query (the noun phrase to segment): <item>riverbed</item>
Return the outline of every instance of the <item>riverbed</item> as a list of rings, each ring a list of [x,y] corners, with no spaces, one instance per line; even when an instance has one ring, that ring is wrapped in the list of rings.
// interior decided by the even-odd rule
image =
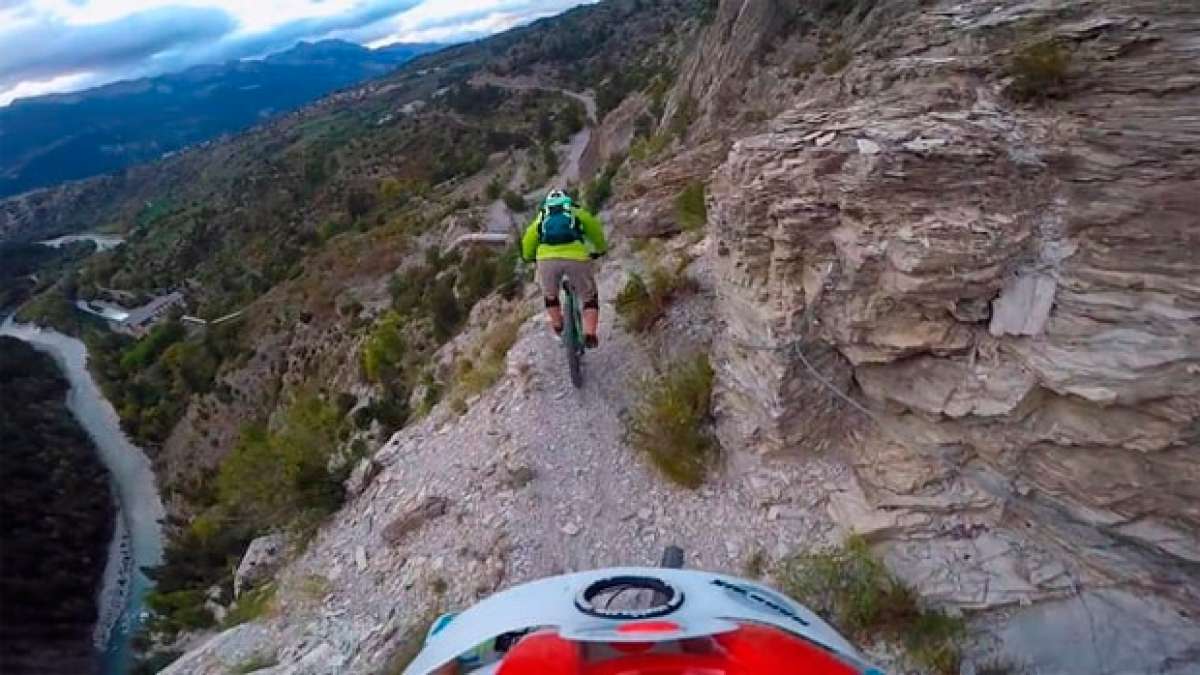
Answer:
[[[52,356],[70,384],[66,405],[96,445],[101,459],[110,473],[118,503],[116,525],[98,601],[100,617],[96,627],[96,644],[104,652],[103,675],[125,675],[130,665],[130,638],[141,621],[143,595],[152,583],[142,572],[142,568],[156,566],[161,562],[163,550],[161,522],[165,514],[150,461],[144,452],[129,441],[120,428],[119,418],[86,367],[87,353],[85,345],[79,340],[52,330],[15,323],[9,317],[0,327],[0,334],[15,337]]]

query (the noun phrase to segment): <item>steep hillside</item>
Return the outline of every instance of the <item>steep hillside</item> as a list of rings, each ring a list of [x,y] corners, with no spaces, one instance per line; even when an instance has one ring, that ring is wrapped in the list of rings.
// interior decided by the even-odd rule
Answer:
[[[5,598],[0,613],[0,668],[9,673],[98,673],[99,657],[93,638],[98,615],[98,596],[116,516],[109,475],[97,454],[97,449],[65,405],[69,386],[51,357],[7,335],[0,338],[0,433],[5,449],[0,455],[0,473],[5,481],[0,503],[4,515],[0,522],[0,597]]]
[[[438,49],[439,45],[397,45],[375,51],[344,41],[331,40],[315,43],[303,43],[289,50],[260,59],[194,67],[178,73],[111,84],[81,92],[20,99],[0,110],[0,133],[4,149],[0,170],[0,197],[66,181],[118,170],[227,133],[235,133],[265,118],[294,109],[332,91],[383,75],[419,55]]]
[[[287,673],[397,673],[434,612],[461,607],[493,589],[556,571],[651,560],[664,543],[686,542],[695,566],[765,576],[800,593],[796,570],[814,556],[879,555],[923,600],[890,611],[937,634],[881,623],[840,626],[896,672],[1195,673],[1200,648],[1197,459],[1200,286],[1196,159],[1200,15],[1184,3],[1091,0],[1070,5],[1019,0],[803,2],[784,0],[661,3],[603,2],[496,38],[425,57],[387,79],[331,98],[244,136],[112,179],[4,203],[9,232],[70,223],[63,206],[93,198],[132,242],[42,297],[38,307],[113,286],[143,290],[186,283],[193,314],[247,309],[229,335],[168,336],[154,349],[112,345],[132,367],[105,367],[129,427],[154,446],[177,523],[156,606],[154,639],[188,652],[169,673],[216,673],[268,662]],[[603,347],[588,355],[588,387],[575,393],[540,318],[537,294],[506,257],[470,248],[446,252],[461,233],[507,231],[545,187],[575,175],[613,230],[616,249],[602,271]],[[253,589],[232,603],[227,572],[250,538],[275,528],[291,536],[279,570],[246,577]]]

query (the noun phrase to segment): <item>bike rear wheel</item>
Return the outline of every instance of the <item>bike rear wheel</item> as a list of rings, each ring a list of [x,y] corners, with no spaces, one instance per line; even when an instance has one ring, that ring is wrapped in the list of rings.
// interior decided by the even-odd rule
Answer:
[[[575,388],[581,388],[583,384],[582,365],[583,340],[581,332],[579,311],[576,298],[569,285],[565,288],[564,317],[564,324],[563,345],[566,352],[571,381]]]

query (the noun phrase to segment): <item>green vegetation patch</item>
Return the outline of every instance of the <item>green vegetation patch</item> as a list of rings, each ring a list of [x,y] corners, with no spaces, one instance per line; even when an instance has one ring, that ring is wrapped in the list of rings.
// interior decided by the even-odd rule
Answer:
[[[851,62],[853,58],[853,52],[848,48],[844,46],[837,46],[828,52],[822,64],[822,70],[826,75],[833,76],[845,69]]]
[[[637,273],[630,273],[624,286],[615,299],[615,306],[617,313],[626,329],[634,333],[646,333],[664,316],[672,303],[684,293],[693,292],[697,286],[695,282],[686,272],[684,263],[671,270],[657,265],[651,268],[648,279]]]
[[[288,521],[301,512],[315,510],[323,514],[331,513],[340,506],[343,495],[341,476],[327,470],[330,462],[340,445],[340,433],[344,420],[336,406],[311,393],[305,393],[289,406],[278,429],[272,432],[260,425],[251,425],[244,429],[240,441],[221,464],[216,481],[219,503],[230,511],[261,525],[263,529]]]
[[[222,624],[222,628],[228,628],[255,620],[266,616],[274,610],[276,590],[274,584],[268,584],[261,587],[244,592],[230,608]]]
[[[670,481],[694,490],[702,484],[718,456],[719,447],[712,433],[710,424],[711,398],[714,375],[707,354],[676,360],[661,371],[640,380],[636,385],[635,402],[626,424],[628,439],[633,447],[644,454]]]
[[[240,675],[245,675],[276,666],[278,663],[278,657],[273,653],[269,654],[261,653],[250,657],[236,666],[234,672]]]
[[[903,644],[912,660],[923,667],[940,674],[948,675],[958,673],[961,657],[958,642],[966,632],[963,620],[936,611],[921,609],[915,593],[892,575],[883,563],[874,557],[865,539],[852,535],[843,545],[829,551],[798,555],[784,562],[777,574],[782,590],[815,611],[854,638],[863,641],[888,638]]]
[[[705,198],[705,186],[699,181],[692,181],[680,192],[675,201],[675,213],[677,222],[686,232],[702,228],[707,221],[707,210]]]
[[[1071,54],[1065,47],[1055,40],[1047,40],[1022,46],[1013,56],[1010,66],[1010,72],[1013,78],[1011,91],[1014,97],[1021,101],[1040,100],[1063,96],[1066,91],[1071,62]]]

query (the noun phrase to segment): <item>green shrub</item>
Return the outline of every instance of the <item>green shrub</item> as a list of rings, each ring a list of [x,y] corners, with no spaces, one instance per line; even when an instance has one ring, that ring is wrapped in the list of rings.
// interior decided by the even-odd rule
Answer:
[[[179,632],[187,630],[201,630],[211,627],[215,624],[214,616],[205,608],[206,593],[202,590],[181,590],[170,592],[150,591],[146,597],[146,605],[153,613],[154,619],[152,623],[154,629],[169,635],[175,635]]]
[[[718,446],[710,428],[710,404],[714,373],[706,355],[676,361],[661,372],[642,379],[636,386],[636,400],[626,424],[630,444],[641,452],[671,481],[692,489],[699,487],[717,458]]]
[[[363,372],[371,382],[382,383],[395,379],[398,375],[405,353],[406,346],[402,336],[403,321],[399,314],[393,311],[385,314],[376,325],[364,344],[362,351]]]
[[[635,139],[630,148],[629,155],[635,161],[639,162],[654,158],[663,152],[671,142],[671,137],[662,133]]]
[[[617,157],[609,160],[604,169],[589,182],[585,190],[585,197],[584,202],[587,209],[594,213],[598,213],[612,194],[612,182],[624,158]]]
[[[147,367],[168,347],[185,337],[185,330],[182,324],[176,321],[166,321],[153,328],[147,336],[136,343],[122,355],[120,363],[123,369],[129,371],[143,369]]]
[[[511,190],[506,190],[503,195],[503,200],[507,208],[511,211],[518,213],[524,212],[528,208],[523,196]]]
[[[504,190],[498,175],[490,180],[485,189],[485,195],[488,200],[493,201],[500,198]]]
[[[239,664],[233,671],[240,675],[246,675],[278,665],[278,659],[276,655],[272,654],[255,654]]]
[[[1071,60],[1071,53],[1060,44],[1052,39],[1024,46],[1014,54],[1010,68],[1013,77],[1012,94],[1019,100],[1036,100],[1056,97],[1064,94],[1068,78]]]
[[[677,138],[684,138],[696,118],[698,111],[698,105],[696,100],[690,96],[686,96],[680,102],[670,121],[669,128],[670,132]]]
[[[222,628],[228,628],[255,620],[265,616],[274,609],[276,588],[274,584],[268,584],[261,587],[244,592],[230,608],[222,624]]]
[[[683,264],[672,271],[656,265],[651,269],[648,283],[640,274],[630,273],[624,286],[617,296],[614,303],[617,313],[626,329],[634,333],[646,333],[663,317],[673,301],[683,293],[694,291],[696,282],[686,275]]]
[[[844,70],[850,63],[853,57],[852,51],[844,46],[838,46],[829,52],[822,64],[822,71],[827,75],[832,76]]]
[[[702,182],[696,181],[691,181],[676,198],[675,205],[676,222],[685,230],[695,230],[703,227],[707,221],[707,210],[705,200],[705,188]]]
[[[957,642],[966,629],[962,621],[939,612],[922,610],[913,591],[896,579],[872,553],[863,537],[851,536],[842,546],[826,552],[798,555],[785,562],[777,575],[783,591],[812,609],[855,638],[865,640],[883,637],[900,641],[914,661],[935,672],[947,675],[957,673],[961,658]]]
[[[221,462],[216,479],[217,492],[221,504],[231,512],[263,529],[276,526],[304,512],[329,514],[340,505],[343,496],[340,478],[328,470],[330,460],[339,448],[342,417],[336,407],[312,394],[302,394],[286,411],[278,431],[271,432],[259,425],[246,426],[234,450]]]

